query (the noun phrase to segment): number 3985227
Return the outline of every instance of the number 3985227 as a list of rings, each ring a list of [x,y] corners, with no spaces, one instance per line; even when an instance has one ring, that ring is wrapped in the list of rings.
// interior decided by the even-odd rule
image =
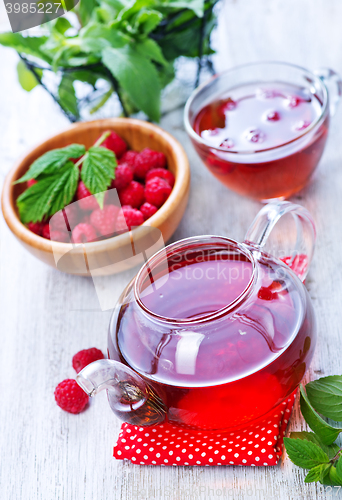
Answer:
[[[19,14],[19,13],[24,14],[29,13],[33,14],[37,13],[46,14],[50,14],[57,13],[63,5],[60,3],[18,3],[11,4],[13,3],[5,3],[5,7],[8,14],[16,13]]]

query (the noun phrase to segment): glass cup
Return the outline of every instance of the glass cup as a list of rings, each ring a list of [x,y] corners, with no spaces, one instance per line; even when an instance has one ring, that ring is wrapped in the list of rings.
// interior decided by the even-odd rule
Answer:
[[[334,114],[337,104],[342,92],[342,80],[333,70],[324,69],[313,72],[291,64],[275,62],[249,64],[237,67],[217,75],[194,91],[186,103],[184,118],[186,130],[198,154],[210,171],[226,186],[240,194],[262,201],[276,198],[283,199],[302,189],[308,182],[318,164],[324,149],[328,133],[330,116]],[[196,120],[205,107],[212,103],[223,101],[229,97],[230,92],[236,92],[240,87],[251,86],[257,89],[269,89],[282,85],[296,89],[309,100],[315,101],[315,118],[308,125],[303,118],[303,128],[290,140],[282,139],[283,131],[281,121],[277,123],[279,138],[276,146],[256,147],[252,141],[246,149],[236,148],[232,145],[213,147],[212,142],[200,135],[196,129]],[[272,99],[267,99],[265,106],[272,105]],[[250,123],[252,130],[255,123]]]

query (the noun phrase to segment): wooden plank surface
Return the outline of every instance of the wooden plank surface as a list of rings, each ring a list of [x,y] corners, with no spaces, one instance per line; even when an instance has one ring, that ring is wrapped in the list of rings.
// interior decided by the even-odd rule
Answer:
[[[287,459],[278,467],[201,467],[193,468],[150,467],[133,465],[112,459],[112,448],[121,424],[110,411],[105,394],[100,394],[85,413],[75,416],[60,411],[55,405],[53,392],[57,382],[74,375],[71,365],[71,356],[80,349],[95,346],[105,350],[110,311],[101,311],[91,279],[67,276],[49,268],[33,258],[20,246],[1,219],[0,276],[0,318],[1,324],[0,373],[0,451],[0,498],[6,500],[105,500],[217,498],[252,499],[325,499],[337,497],[336,492],[318,485],[307,485],[303,482],[305,474]],[[217,66],[222,69],[246,62],[272,59],[290,61],[313,69],[319,66],[330,66],[342,74],[342,3],[338,0],[227,0],[221,10],[219,31],[215,38],[218,49]],[[342,105],[332,121],[329,141],[318,170],[310,186],[293,199],[307,207],[316,219],[318,233],[317,248],[307,284],[317,313],[319,341],[307,379],[341,372],[342,322],[342,222],[342,140]],[[1,182],[14,161],[30,147],[66,127],[67,121],[42,89],[36,88],[29,94],[20,89],[15,76],[16,54],[0,47],[0,172]],[[223,187],[207,172],[194,152],[183,128],[182,113],[179,109],[163,118],[162,126],[180,140],[188,153],[192,169],[191,195],[187,211],[173,239],[204,233],[222,234],[240,240],[260,207],[258,203],[242,198]],[[102,282],[103,288],[111,286],[119,293],[130,278],[127,273]],[[301,430],[303,423],[296,407],[292,418],[291,429]],[[0,29],[8,28],[3,6],[0,1]]]

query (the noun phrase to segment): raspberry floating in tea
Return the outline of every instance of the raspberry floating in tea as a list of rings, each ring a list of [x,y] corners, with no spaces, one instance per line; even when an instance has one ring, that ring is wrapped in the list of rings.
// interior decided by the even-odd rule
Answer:
[[[269,111],[271,112],[267,112],[266,116],[266,120],[273,122],[279,121],[280,120],[280,116],[279,112],[275,111]]]
[[[264,142],[265,138],[266,138],[265,133],[258,129],[252,129],[247,131],[246,136],[247,140],[254,143],[259,143]]]

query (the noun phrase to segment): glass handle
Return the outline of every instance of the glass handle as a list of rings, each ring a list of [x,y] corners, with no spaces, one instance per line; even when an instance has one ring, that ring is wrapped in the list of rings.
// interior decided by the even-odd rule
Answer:
[[[142,426],[147,426],[157,424],[163,422],[166,417],[167,409],[162,401],[149,385],[129,367],[117,361],[106,359],[102,359],[94,362],[88,365],[79,372],[76,378],[78,384],[89,396],[93,396],[105,389],[107,390],[109,403],[112,409],[119,418],[131,424]]]
[[[326,86],[328,91],[330,114],[332,117],[335,113],[342,94],[342,81],[340,75],[334,71],[328,68],[321,68],[314,71],[314,74],[320,78]]]
[[[311,262],[314,250],[316,235],[315,225],[312,217],[308,210],[301,206],[287,201],[277,201],[279,202],[270,203],[264,206],[257,215],[248,230],[245,237],[245,242],[260,249],[264,247],[271,232],[280,218],[286,214],[292,214],[296,227],[296,239],[294,247],[289,254],[282,253],[281,259],[293,269],[303,282],[305,278]],[[272,255],[280,254],[279,249],[273,249]]]

